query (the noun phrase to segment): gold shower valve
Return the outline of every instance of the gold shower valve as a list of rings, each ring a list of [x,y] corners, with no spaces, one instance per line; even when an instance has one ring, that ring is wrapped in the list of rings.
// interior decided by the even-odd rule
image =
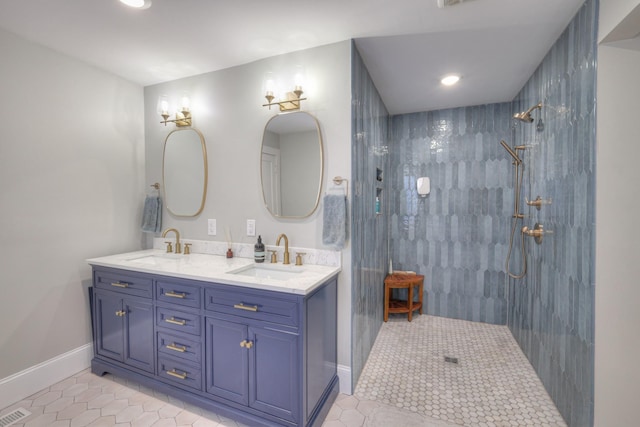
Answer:
[[[536,207],[537,210],[540,210],[542,205],[549,205],[552,203],[552,199],[543,199],[539,196],[537,196],[535,200],[531,201],[530,201],[525,198],[525,201],[528,206],[532,206]]]
[[[543,224],[536,223],[533,229],[530,229],[526,226],[523,227],[521,231],[522,231],[523,235],[534,237],[534,239],[537,244],[541,244],[545,234],[553,234],[553,231],[549,230],[544,230]]]

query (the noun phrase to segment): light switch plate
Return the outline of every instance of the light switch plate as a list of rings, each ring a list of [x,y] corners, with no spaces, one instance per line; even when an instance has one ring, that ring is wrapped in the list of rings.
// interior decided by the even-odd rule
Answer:
[[[216,235],[217,233],[216,219],[208,219],[208,235]]]
[[[255,219],[248,219],[247,222],[247,236],[255,236],[256,234],[256,224]]]

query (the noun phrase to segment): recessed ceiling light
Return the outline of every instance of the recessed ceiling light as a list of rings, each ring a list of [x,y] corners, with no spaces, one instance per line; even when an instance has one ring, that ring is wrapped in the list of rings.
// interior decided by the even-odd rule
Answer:
[[[460,76],[458,75],[448,75],[441,79],[441,83],[444,85],[449,86],[451,86],[455,84],[460,80]]]
[[[145,9],[151,6],[151,0],[120,0],[120,2],[130,7],[140,9]]]

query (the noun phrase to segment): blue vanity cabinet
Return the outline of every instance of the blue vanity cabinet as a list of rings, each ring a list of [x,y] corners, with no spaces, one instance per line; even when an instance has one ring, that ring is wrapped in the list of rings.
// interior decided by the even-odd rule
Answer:
[[[154,333],[153,324],[154,324],[153,305],[150,299],[132,296],[128,284],[133,282],[134,277],[126,275],[126,280],[122,279],[108,282],[109,288],[104,290],[104,286],[96,286],[94,298],[95,354],[153,374],[155,370]],[[138,294],[139,287],[132,294]],[[140,286],[140,281],[135,282]]]
[[[274,328],[251,327],[240,320],[231,321],[218,318],[206,318],[207,340],[207,391],[212,394],[295,423],[299,416],[298,403],[300,395],[298,353],[299,355],[299,337],[297,333],[289,331],[280,331]]]
[[[201,312],[203,285],[182,279],[157,277],[154,281],[154,299],[156,306],[157,359],[158,369],[157,373],[163,380],[186,390],[202,390],[202,382],[203,372],[202,368],[203,352],[202,316]]]
[[[205,308],[208,312],[206,320],[207,336],[207,392],[222,397],[290,422],[298,422],[300,412],[300,359],[301,339],[299,328],[304,300],[303,296],[219,285],[205,289]]]
[[[320,427],[338,393],[337,362],[337,281],[334,277],[306,295],[274,291],[102,267],[94,265],[94,286],[93,313],[95,357],[92,361],[92,372],[101,375],[108,372],[141,384],[251,426],[278,427]]]

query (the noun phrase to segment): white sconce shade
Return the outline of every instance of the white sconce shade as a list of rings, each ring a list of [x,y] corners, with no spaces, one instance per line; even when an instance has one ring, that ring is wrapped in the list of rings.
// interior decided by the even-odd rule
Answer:
[[[166,114],[168,115],[169,106],[168,101],[168,99],[166,95],[162,95],[158,98],[157,109],[157,113],[161,115]]]
[[[294,82],[294,86],[296,90],[300,90],[305,84],[305,75],[304,70],[302,66],[299,65],[295,67]]]
[[[190,107],[190,100],[188,96],[186,95],[184,95],[181,99],[181,111],[189,111]]]
[[[430,179],[427,177],[421,177],[417,179],[417,190],[418,194],[422,197],[426,197],[430,192]]]

